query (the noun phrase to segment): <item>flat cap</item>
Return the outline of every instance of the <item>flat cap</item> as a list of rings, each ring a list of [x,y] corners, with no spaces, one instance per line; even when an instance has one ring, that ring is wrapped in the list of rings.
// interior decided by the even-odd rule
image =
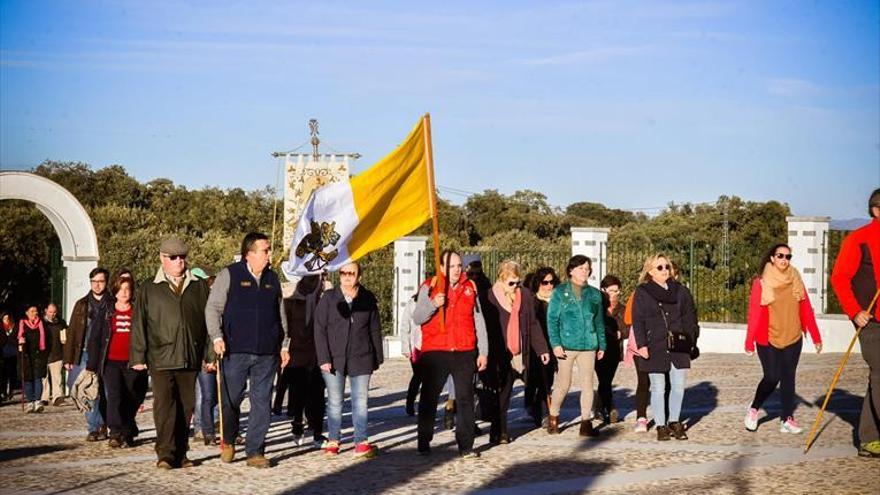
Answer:
[[[188,247],[183,241],[175,237],[171,237],[162,241],[159,248],[160,254],[164,254],[169,256],[182,255],[188,255]]]

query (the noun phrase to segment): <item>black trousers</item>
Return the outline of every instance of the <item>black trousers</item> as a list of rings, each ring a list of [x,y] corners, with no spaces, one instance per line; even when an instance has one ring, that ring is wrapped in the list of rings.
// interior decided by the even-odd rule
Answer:
[[[288,367],[291,371],[291,385],[292,407],[288,405],[288,414],[292,414],[292,429],[295,434],[302,435],[304,430],[303,423],[303,417],[304,413],[309,426],[313,431],[313,438],[317,440],[323,435],[323,421],[325,410],[325,384],[320,369],[317,365],[300,367],[296,366]]]
[[[422,378],[419,363],[410,360],[412,375],[408,386],[406,398],[406,404],[407,408],[411,408],[414,404],[422,384]]]
[[[188,448],[188,442],[189,422],[194,410],[196,378],[198,374],[198,370],[150,370],[150,375],[152,379],[153,399],[153,414],[157,437],[155,449],[159,460],[164,460],[173,464],[179,463],[186,455]]]
[[[460,454],[467,454],[473,450],[475,418],[474,403],[474,375],[476,371],[476,351],[428,351],[421,355],[419,363],[421,368],[423,381],[418,412],[418,450],[427,451],[433,438],[437,405],[439,396],[447,377],[452,376],[456,393],[456,440]]]
[[[287,394],[288,401],[287,410],[287,416],[293,416],[293,402],[294,398],[292,377],[293,371],[292,366],[287,366],[277,373],[277,379],[275,389],[275,394],[272,409],[279,412],[282,408],[284,402],[285,394]]]
[[[598,377],[598,389],[597,400],[594,400],[593,410],[605,414],[610,413],[611,409],[614,409],[613,394],[613,380],[619,365],[619,353],[616,352],[612,353],[606,352],[602,359],[595,362],[595,370]]]
[[[106,400],[106,422],[111,436],[130,439],[138,435],[139,431],[135,419],[139,407],[142,403],[146,394],[148,383],[147,372],[130,369],[127,361],[107,361],[103,371],[102,379]]]
[[[508,414],[514,383],[519,375],[510,365],[509,360],[502,365],[498,371],[498,409],[496,419],[491,423],[490,430],[490,439],[497,440],[501,434],[507,434],[508,418]]]
[[[2,358],[2,369],[0,369],[0,395],[5,396],[7,399],[11,398],[13,391],[21,387],[18,372],[18,358],[16,355],[11,357]]]
[[[803,344],[803,338],[781,350],[769,345],[765,346],[757,345],[757,351],[762,367],[764,376],[757,387],[752,407],[759,409],[779,384],[782,405],[781,416],[782,421],[793,415],[795,404],[794,400],[795,392],[795,376]]]
[[[527,378],[524,391],[524,404],[526,408],[534,408],[536,413],[540,416],[541,412],[548,402],[548,398],[551,392],[554,378],[554,359],[551,352],[551,362],[545,366],[540,360],[539,356],[533,352],[530,352],[529,372]]]

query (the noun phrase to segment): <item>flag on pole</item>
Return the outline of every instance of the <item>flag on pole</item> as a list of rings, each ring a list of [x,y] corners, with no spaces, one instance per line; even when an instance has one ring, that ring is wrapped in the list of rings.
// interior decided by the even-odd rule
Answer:
[[[315,190],[304,209],[292,240],[289,260],[282,264],[282,271],[290,278],[335,270],[415,230],[432,217],[433,191],[429,155],[426,117],[421,119],[403,143],[395,150],[369,169],[347,182],[334,183]]]

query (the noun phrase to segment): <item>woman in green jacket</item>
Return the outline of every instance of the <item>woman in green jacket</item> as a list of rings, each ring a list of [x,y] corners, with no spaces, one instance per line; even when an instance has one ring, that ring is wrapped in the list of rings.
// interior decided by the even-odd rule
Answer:
[[[603,358],[606,345],[605,338],[603,305],[600,291],[588,285],[587,280],[591,273],[591,259],[582,255],[575,255],[569,260],[566,271],[569,280],[555,288],[548,307],[547,324],[550,343],[558,362],[558,371],[551,399],[548,433],[557,435],[561,406],[570,387],[574,363],[579,366],[581,393],[580,399],[581,413],[580,436],[594,437],[599,434],[592,428],[591,413],[593,394],[593,375],[595,360]]]

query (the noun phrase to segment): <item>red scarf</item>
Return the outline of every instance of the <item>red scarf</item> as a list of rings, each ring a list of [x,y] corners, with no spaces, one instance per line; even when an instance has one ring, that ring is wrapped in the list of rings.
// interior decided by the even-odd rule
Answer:
[[[504,286],[500,281],[493,285],[493,292],[503,309],[509,312],[510,316],[506,330],[506,340],[507,346],[513,356],[519,355],[521,351],[520,325],[519,316],[522,300],[521,291],[516,288],[514,299],[512,303],[504,291]]]
[[[39,330],[40,334],[39,345],[39,350],[41,351],[45,350],[45,333],[41,318],[37,318],[35,324],[31,324],[31,322],[25,319],[21,320],[18,335],[18,339],[20,340],[24,338],[25,330],[25,326],[31,330]]]

